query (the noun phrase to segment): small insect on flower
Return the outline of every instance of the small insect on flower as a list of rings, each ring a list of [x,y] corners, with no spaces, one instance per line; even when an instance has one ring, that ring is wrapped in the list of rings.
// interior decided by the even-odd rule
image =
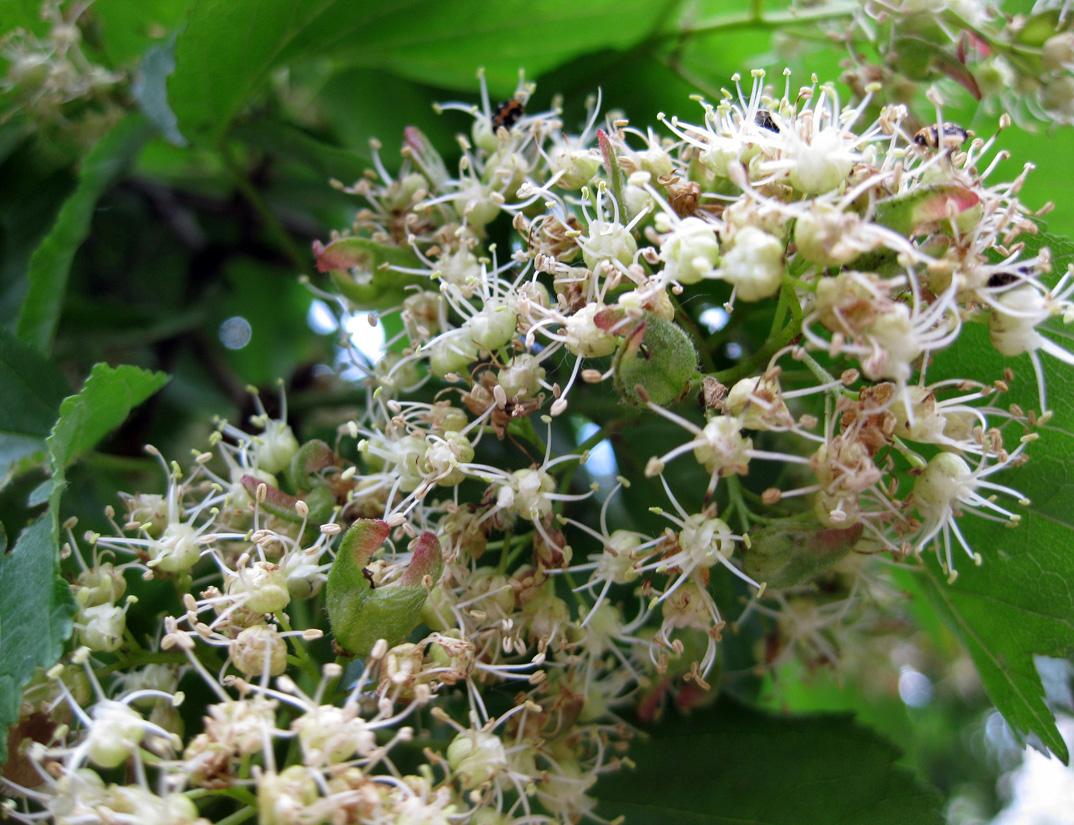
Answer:
[[[493,113],[491,119],[491,124],[494,132],[498,131],[500,127],[510,130],[525,113],[525,103],[517,98],[513,98],[499,104]]]
[[[1000,272],[991,275],[987,281],[988,288],[998,288],[1010,285],[1017,282],[1025,280],[1023,275],[1013,272]]]
[[[921,147],[929,149],[944,148],[953,150],[961,147],[969,137],[968,132],[958,124],[952,123],[930,125],[922,128],[914,136],[912,141]]]
[[[758,109],[755,115],[755,123],[762,128],[776,133],[780,133],[780,129],[773,119],[770,112],[765,109]]]

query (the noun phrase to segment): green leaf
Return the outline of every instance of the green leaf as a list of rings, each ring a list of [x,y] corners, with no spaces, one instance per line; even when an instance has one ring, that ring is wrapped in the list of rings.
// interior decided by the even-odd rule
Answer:
[[[41,19],[39,0],[6,0],[0,7],[0,36],[16,28],[21,28],[38,32],[47,29]]]
[[[188,26],[176,42],[177,67],[169,82],[172,103],[184,135],[193,140],[219,141],[241,109],[265,83],[274,68],[314,56],[331,57],[366,67],[388,69],[405,77],[445,87],[476,89],[476,68],[484,65],[494,93],[504,95],[514,88],[520,66],[533,77],[590,50],[630,48],[660,24],[672,3],[653,3],[646,0],[591,0],[585,4],[567,0],[501,0],[495,3],[475,3],[470,0],[405,0],[391,4],[342,0],[261,0],[254,15],[249,5],[228,0],[201,0],[191,14]]]
[[[154,134],[153,127],[142,117],[132,116],[123,120],[90,151],[83,161],[79,183],[60,211],[55,223],[31,257],[29,272],[29,289],[18,323],[18,336],[42,352],[47,352],[51,346],[62,307],[71,263],[77,250],[88,235],[97,201],[127,167],[141,148]]]
[[[123,67],[135,61],[152,47],[157,46],[180,24],[193,4],[193,0],[143,0],[133,3],[128,0],[95,0],[91,13],[101,32],[101,48],[111,65],[115,67]]]
[[[624,815],[629,825],[802,825],[846,825],[853,822],[874,825],[940,825],[940,796],[917,782],[909,771],[894,764],[900,755],[898,749],[845,714],[782,716],[759,712],[724,698],[715,706],[684,718],[664,719],[648,739],[633,742],[628,755],[638,768],[605,775],[595,788],[599,814],[608,818]]]
[[[45,441],[56,419],[61,401],[68,392],[66,381],[55,365],[5,330],[0,329],[0,489],[4,486],[16,472],[21,462],[32,463],[35,456],[39,462],[45,458]]]
[[[325,179],[334,178],[347,182],[357,180],[370,165],[367,158],[352,151],[329,144],[287,123],[267,118],[260,118],[235,128],[235,136],[247,144],[274,156],[284,157],[303,164],[315,171]]]
[[[97,444],[105,435],[124,421],[132,410],[165,385],[169,377],[161,372],[154,372],[128,365],[114,367],[98,362],[78,394],[65,399],[60,408],[60,417],[47,440],[55,471],[62,471],[85,452]]]
[[[630,49],[659,28],[681,3],[677,0],[654,2],[643,0],[589,0],[583,4],[570,0],[499,0],[493,3],[475,3],[470,0],[412,0],[390,4],[387,14],[381,5],[375,18],[356,24],[349,19],[342,27],[331,27],[323,18],[303,34],[303,41],[355,65],[378,66],[410,79],[465,91],[475,88],[475,70],[484,66],[490,89],[504,97],[514,90],[521,67],[532,79],[581,55],[596,51]]]
[[[933,606],[972,657],[989,696],[1020,740],[1030,731],[1065,762],[1069,761],[1068,749],[1045,702],[1045,693],[1034,662],[1034,655],[1067,656],[1074,650],[1074,557],[1070,552],[1074,515],[1069,508],[1074,496],[1074,483],[1070,470],[1074,461],[1074,433],[1048,428],[1030,463],[998,478],[998,482],[1015,486],[1032,501],[1019,527],[1007,530],[968,514],[958,520],[967,542],[985,558],[980,568],[964,557],[957,565],[959,578],[950,586],[936,564],[927,564],[923,590]]]
[[[466,122],[461,112],[454,117],[446,117],[435,114],[433,104],[443,99],[443,92],[384,71],[369,68],[347,67],[333,74],[325,83],[319,96],[322,101],[331,101],[330,105],[322,106],[324,122],[335,139],[371,165],[370,138],[376,138],[384,144],[380,157],[390,170],[396,170],[400,164],[399,149],[404,139],[404,129],[408,126],[417,127],[434,147],[454,147],[456,131]],[[329,176],[349,182],[357,177],[334,169]],[[393,101],[391,106],[381,105],[384,98]],[[367,93],[372,87],[379,91],[375,96]],[[549,85],[547,89],[559,91],[559,87]]]
[[[1074,413],[1074,388],[1069,368],[1043,356],[1054,418],[1038,430],[1041,439],[1028,446],[1029,463],[988,479],[1015,488],[1032,502],[1026,509],[1002,495],[997,503],[1023,515],[1020,526],[1010,530],[967,512],[957,522],[969,545],[984,558],[979,568],[960,550],[956,558],[957,580],[949,586],[934,558],[927,560],[922,588],[930,603],[971,655],[991,700],[1020,738],[1032,732],[1054,753],[1067,762],[1068,750],[1058,731],[1034,663],[1034,655],[1064,657],[1074,651],[1074,557],[1070,552],[1074,531]],[[1025,357],[1005,362],[987,345],[987,336],[978,324],[965,327],[956,352],[944,352],[930,368],[930,377],[998,375],[1003,363],[1013,367],[1016,379],[1002,405],[1015,401],[1025,408],[1039,407],[1032,370]]]
[[[70,636],[75,605],[69,586],[58,574],[58,546],[52,535],[48,516],[42,516],[22,532],[13,551],[0,559],[0,764],[7,759],[7,728],[18,719],[22,691],[37,667],[48,668],[60,658],[64,641]]]
[[[50,499],[50,507],[57,531],[60,498],[66,482],[65,475],[66,468],[107,434],[125,420],[133,408],[141,403],[167,383],[169,376],[160,372],[151,372],[127,364],[114,368],[100,362],[94,368],[78,394],[66,398],[61,405],[59,418],[47,440],[53,471],[53,489]]]

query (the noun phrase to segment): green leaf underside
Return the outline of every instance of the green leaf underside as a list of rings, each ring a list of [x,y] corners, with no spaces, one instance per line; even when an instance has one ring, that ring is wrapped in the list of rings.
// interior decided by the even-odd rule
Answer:
[[[715,706],[684,718],[664,719],[650,738],[633,742],[628,756],[639,767],[605,775],[595,787],[598,814],[606,817],[625,816],[629,825],[804,825],[848,825],[853,822],[874,825],[940,825],[940,795],[918,783],[909,771],[894,764],[900,755],[898,749],[845,714],[824,714],[792,717],[766,714],[724,698]]]
[[[175,68],[174,48],[170,45],[162,45],[149,50],[145,55],[132,84],[131,91],[142,111],[168,141],[177,146],[183,146],[187,143],[178,129],[177,119],[167,100],[167,78]]]
[[[983,556],[983,566],[976,567],[960,546],[952,550],[959,579],[949,585],[934,559],[935,548],[927,548],[922,592],[971,656],[990,698],[1020,738],[1032,732],[1056,755],[1068,762],[1068,750],[1045,703],[1044,692],[1033,655],[1064,657],[1074,651],[1074,618],[1070,606],[1074,601],[1074,555],[1069,551],[1074,521],[1074,425],[1074,386],[1068,369],[1043,355],[1053,421],[1038,429],[1041,438],[1026,449],[1030,459],[1024,466],[989,477],[989,481],[1014,487],[1032,502],[1027,508],[1000,493],[996,503],[1023,516],[1020,526],[1010,529],[966,511],[957,521],[969,545]],[[1016,380],[1000,405],[1015,402],[1026,408],[1039,408],[1033,373],[1026,357],[1004,361],[987,345],[985,332],[978,324],[965,328],[957,351],[942,353],[930,370],[930,380],[955,375],[971,376],[996,375],[1004,363],[1014,369]]]
[[[53,539],[49,517],[45,514],[23,531],[12,553],[0,558],[0,732],[0,764],[7,759],[7,728],[18,719],[22,689],[30,679],[36,667],[48,668],[59,659],[63,643],[70,635],[74,605],[69,586],[59,575],[57,546]]]
[[[60,371],[38,352],[20,341],[5,330],[0,330],[0,488],[5,483],[21,461],[37,455],[43,460],[46,448],[45,440],[55,422],[60,404],[69,389]]]
[[[43,352],[50,348],[62,308],[71,264],[77,250],[88,235],[96,205],[101,196],[127,167],[141,148],[154,135],[154,129],[142,116],[130,116],[122,121],[87,154],[83,161],[78,185],[61,209],[53,226],[33,254],[28,272],[29,288],[18,322],[18,337]]]
[[[200,0],[176,45],[177,69],[168,82],[171,101],[183,133],[191,139],[219,140],[246,101],[261,87],[275,67],[314,56],[331,57],[353,65],[387,69],[414,80],[465,90],[476,90],[475,71],[483,65],[494,93],[503,96],[514,88],[521,65],[532,78],[585,52],[600,49],[625,49],[636,44],[661,23],[669,5],[638,0],[595,0],[582,4],[569,0],[545,0],[537,16],[530,0],[505,0],[492,4],[460,0],[403,0],[391,4],[340,0],[262,0],[253,16],[247,6],[226,0]],[[536,40],[546,45],[538,52],[531,47]]]

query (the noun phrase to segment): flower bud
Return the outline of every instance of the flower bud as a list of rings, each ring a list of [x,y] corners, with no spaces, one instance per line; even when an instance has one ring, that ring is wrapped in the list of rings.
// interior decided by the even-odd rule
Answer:
[[[174,693],[178,684],[178,677],[175,665],[165,664],[149,664],[137,670],[130,671],[124,678],[125,686],[128,691],[153,690],[169,693]],[[148,696],[134,701],[137,707],[149,707],[159,703],[159,697]]]
[[[529,630],[530,638],[541,644],[555,637],[563,637],[570,622],[570,609],[564,600],[555,595],[550,582],[548,586],[542,589],[522,607],[526,626]]]
[[[1000,306],[993,310],[989,318],[989,327],[990,339],[994,347],[1002,356],[1013,357],[1036,350],[1039,346],[1038,335],[1034,326],[1047,316],[1044,297],[1033,286],[1023,285],[1002,294],[998,299]]]
[[[517,315],[511,306],[501,300],[491,299],[484,304],[483,310],[467,321],[463,328],[468,330],[469,337],[481,352],[495,352],[507,344],[514,337],[517,326]]]
[[[779,239],[755,227],[744,227],[735,233],[733,246],[725,251],[717,275],[731,284],[736,288],[735,296],[743,301],[754,302],[773,296],[779,291],[784,273],[784,245]]]
[[[793,427],[794,421],[782,397],[782,392],[777,378],[764,376],[758,378],[752,377],[739,380],[728,393],[724,401],[725,408],[729,414],[738,418],[743,428],[755,430],[778,430]]]
[[[313,769],[302,765],[290,765],[278,774],[268,771],[261,773],[257,781],[258,818],[261,825],[295,825],[310,821],[311,808],[320,796],[318,788],[317,778]]]
[[[140,493],[133,495],[122,495],[127,514],[128,522],[141,525],[150,536],[158,537],[168,522],[167,511],[167,502],[163,495]]]
[[[608,332],[595,322],[595,316],[604,309],[596,304],[588,304],[567,319],[564,328],[567,349],[576,356],[594,358],[605,356],[614,352],[619,344],[619,337],[615,334]]]
[[[877,234],[867,232],[867,225],[854,213],[838,211],[815,204],[810,211],[800,216],[795,223],[794,238],[799,254],[807,260],[827,266],[844,266],[857,258],[864,252],[875,249],[883,243]]]
[[[363,719],[355,715],[353,704],[344,709],[326,704],[309,711],[292,722],[291,729],[297,733],[307,764],[329,763],[334,765],[350,758],[357,752],[361,756],[367,756],[376,746],[376,736]]]
[[[198,825],[206,820],[200,819],[195,804],[181,793],[171,793],[160,797],[141,785],[109,785],[107,791],[107,799],[95,806],[95,810],[110,811],[108,816],[101,816],[101,820],[119,822],[135,821],[143,825]]]
[[[201,551],[193,525],[183,522],[173,522],[168,524],[160,538],[150,545],[148,566],[166,573],[177,574],[189,571],[199,559]]]
[[[535,355],[528,353],[520,353],[512,358],[505,367],[498,372],[497,379],[509,399],[536,396],[540,389],[540,382],[545,376],[546,372]]]
[[[496,735],[490,732],[466,730],[459,733],[449,745],[446,753],[447,761],[465,791],[487,784],[506,769],[507,761],[503,743]]]
[[[229,649],[232,660],[238,669],[246,676],[257,677],[267,672],[270,676],[279,676],[287,670],[287,645],[272,625],[259,624],[244,629],[230,644]]]
[[[290,427],[284,422],[273,419],[269,419],[266,423],[265,431],[254,439],[253,457],[259,469],[274,474],[279,472],[289,466],[292,458],[299,449],[299,444]]]
[[[96,567],[85,570],[80,573],[74,588],[75,599],[80,606],[89,607],[105,604],[114,604],[125,594],[126,584],[121,571],[116,569],[111,562],[101,562]]]
[[[493,187],[478,181],[473,181],[470,185],[460,190],[452,202],[457,211],[464,217],[468,225],[479,231],[493,221],[500,214],[500,206],[492,197]]]
[[[552,502],[548,495],[556,490],[555,480],[548,474],[534,469],[524,468],[514,472],[510,478],[510,482],[501,486],[497,494],[497,502],[499,506],[517,513],[531,521],[536,521],[548,515],[552,508]]]
[[[309,556],[301,552],[287,554],[283,567],[286,578],[287,590],[291,599],[304,600],[316,597],[324,586],[325,576],[320,567],[318,556]]]
[[[720,257],[719,247],[714,228],[699,218],[689,217],[678,222],[660,246],[660,257],[665,263],[663,272],[668,281],[677,281],[685,285],[694,284],[711,275]]]
[[[1047,71],[1060,71],[1069,70],[1074,62],[1074,33],[1068,31],[1055,34],[1044,43],[1041,56],[1043,68]]]
[[[576,191],[591,182],[599,171],[601,164],[600,158],[592,150],[574,149],[565,144],[559,144],[549,151],[549,169],[550,173],[563,172],[557,180],[556,185],[564,189]]]
[[[855,158],[843,133],[839,128],[829,127],[813,135],[810,143],[796,142],[792,155],[795,163],[790,172],[790,183],[800,192],[807,194],[820,194],[839,189],[843,185],[853,166]]]
[[[623,224],[594,220],[589,223],[588,238],[582,243],[583,255],[587,268],[594,269],[602,261],[617,261],[625,266],[631,264],[637,251],[637,244],[631,232]]]
[[[93,708],[92,715],[93,719],[84,744],[87,757],[93,764],[103,768],[114,768],[125,762],[143,739],[145,728],[144,720],[138,713],[123,703],[110,700],[102,700]]]
[[[79,612],[77,623],[81,625],[79,632],[81,643],[95,652],[113,652],[121,646],[126,628],[126,613],[130,602],[122,607],[107,603],[84,608]]]
[[[429,368],[434,376],[442,378],[451,373],[466,373],[468,366],[479,358],[479,346],[473,341],[469,330],[465,326],[444,333],[436,338],[429,347]]]
[[[247,595],[243,606],[256,613],[275,613],[283,610],[290,601],[285,573],[278,565],[268,562],[257,562],[242,571],[228,583],[228,593],[236,596]]]
[[[1040,104],[1064,123],[1074,116],[1074,78],[1069,75],[1057,76],[1046,80],[1040,94]]]
[[[427,473],[434,478],[439,486],[454,486],[462,482],[467,477],[458,465],[471,462],[474,457],[474,450],[468,438],[456,432],[447,432],[442,439],[430,439],[424,458],[424,463]]]

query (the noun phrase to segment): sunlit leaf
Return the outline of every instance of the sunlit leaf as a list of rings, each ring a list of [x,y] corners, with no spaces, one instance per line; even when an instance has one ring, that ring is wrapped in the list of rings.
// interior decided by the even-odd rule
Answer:
[[[181,130],[191,139],[218,140],[241,109],[264,84],[273,68],[314,56],[328,56],[361,66],[386,69],[407,77],[445,87],[476,90],[475,72],[483,65],[495,94],[504,95],[514,88],[520,67],[534,77],[588,50],[629,48],[653,30],[678,3],[653,3],[640,0],[595,0],[582,4],[567,0],[552,0],[538,4],[516,0],[479,5],[466,0],[409,0],[390,4],[336,0],[262,0],[253,16],[247,6],[223,0],[201,0],[192,12],[188,26],[176,42],[177,68],[168,85]]]

